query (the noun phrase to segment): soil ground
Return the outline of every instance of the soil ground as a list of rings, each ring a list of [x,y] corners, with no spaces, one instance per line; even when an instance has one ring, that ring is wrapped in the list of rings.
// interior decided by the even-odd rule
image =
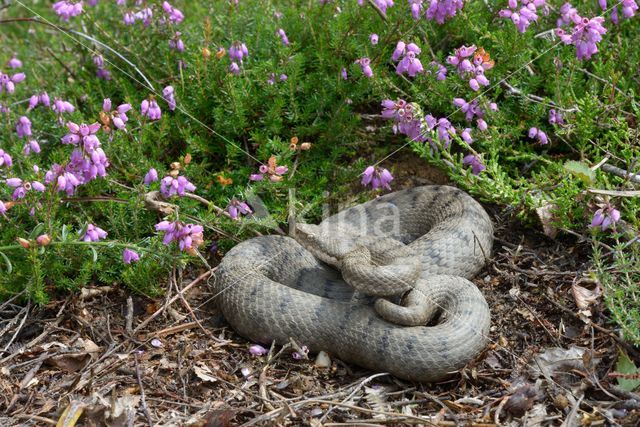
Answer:
[[[274,349],[269,356],[256,357],[249,352],[250,343],[234,333],[216,313],[207,271],[193,271],[168,279],[166,296],[155,300],[132,296],[117,286],[87,287],[80,293],[55,300],[45,307],[37,308],[6,302],[0,305],[0,426],[27,425],[133,425],[194,425],[201,426],[262,425],[372,426],[387,425],[463,426],[612,425],[635,426],[640,424],[640,396],[620,388],[615,372],[621,351],[638,363],[640,352],[621,340],[603,311],[601,298],[588,293],[595,288],[584,277],[589,268],[590,243],[575,237],[553,240],[511,219],[512,213],[487,205],[498,232],[491,261],[475,280],[493,310],[490,344],[476,360],[446,382],[421,386],[332,360],[329,368],[316,367],[313,359],[293,359],[292,348]],[[447,181],[409,154],[397,157],[395,189]],[[576,301],[575,291],[586,290]]]

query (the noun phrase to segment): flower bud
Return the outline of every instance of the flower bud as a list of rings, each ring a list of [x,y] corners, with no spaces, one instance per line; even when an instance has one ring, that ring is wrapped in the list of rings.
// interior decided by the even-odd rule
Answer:
[[[226,54],[226,50],[225,49],[221,47],[215,54],[218,59],[220,59]]]
[[[201,49],[202,55],[204,58],[209,58],[211,55],[211,51],[206,47],[204,47]]]
[[[305,142],[300,145],[300,150],[305,150],[303,151],[310,150],[312,146],[312,144],[308,142]]]
[[[19,238],[16,239],[21,246],[26,249],[27,249],[30,247],[30,243],[28,240],[19,237]]]
[[[37,244],[40,246],[46,246],[51,242],[51,238],[49,235],[45,234],[38,236],[36,239]]]

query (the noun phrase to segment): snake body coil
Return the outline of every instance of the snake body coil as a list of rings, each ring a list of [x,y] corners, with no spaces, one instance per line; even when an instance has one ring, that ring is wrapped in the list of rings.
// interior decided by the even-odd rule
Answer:
[[[374,370],[389,372],[401,378],[422,382],[437,381],[460,369],[477,355],[486,344],[490,323],[489,308],[481,292],[468,279],[477,274],[490,254],[493,238],[493,227],[487,214],[477,202],[461,190],[446,186],[426,186],[392,193],[345,210],[323,221],[318,227],[341,247],[360,247],[358,241],[368,241],[374,259],[376,241],[394,243],[401,260],[415,254],[420,275],[407,296],[410,304],[424,306],[431,324],[416,326],[402,326],[385,320],[401,316],[400,294],[392,301],[380,299],[373,305],[373,297],[362,296],[362,288],[357,292],[342,279],[350,276],[360,277],[364,287],[390,281],[389,270],[365,274],[368,268],[357,269],[360,265],[358,252],[351,252],[343,260],[324,250],[302,233],[298,241],[288,237],[267,236],[250,239],[234,247],[224,258],[216,275],[216,290],[219,294],[218,303],[226,319],[238,333],[253,341],[268,344],[274,341],[284,345],[291,338],[315,352],[324,350],[343,360]],[[379,314],[386,304],[391,312],[383,319]],[[350,269],[342,274],[327,264]],[[406,271],[390,262],[390,268]],[[401,295],[408,286],[401,286]]]

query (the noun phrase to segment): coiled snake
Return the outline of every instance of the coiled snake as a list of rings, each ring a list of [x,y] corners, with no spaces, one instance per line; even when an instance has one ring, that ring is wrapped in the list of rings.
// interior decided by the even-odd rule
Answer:
[[[318,226],[303,224],[297,226],[296,239],[279,236],[258,237],[240,243],[226,254],[216,274],[218,303],[226,319],[239,334],[255,342],[270,344],[273,340],[283,345],[292,338],[315,352],[323,350],[341,359],[373,370],[388,372],[400,378],[422,382],[438,381],[460,369],[477,355],[486,344],[490,323],[489,308],[482,294],[469,279],[479,272],[490,255],[493,239],[492,222],[482,206],[461,190],[446,186],[425,186],[391,193],[345,210],[325,220]]]

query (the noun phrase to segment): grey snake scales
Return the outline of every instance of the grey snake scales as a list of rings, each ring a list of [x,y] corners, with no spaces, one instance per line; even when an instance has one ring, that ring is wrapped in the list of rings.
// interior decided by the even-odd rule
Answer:
[[[490,255],[493,239],[493,226],[483,207],[462,190],[446,186],[425,186],[391,193],[345,210],[325,220],[317,226],[300,224],[296,237],[266,236],[250,239],[235,246],[223,259],[216,274],[217,302],[225,318],[240,335],[260,344],[287,343],[291,338],[315,352],[323,350],[343,360],[377,371],[388,372],[400,378],[421,382],[438,381],[459,370],[472,360],[486,345],[490,324],[489,308],[481,292],[468,280],[478,273]]]

